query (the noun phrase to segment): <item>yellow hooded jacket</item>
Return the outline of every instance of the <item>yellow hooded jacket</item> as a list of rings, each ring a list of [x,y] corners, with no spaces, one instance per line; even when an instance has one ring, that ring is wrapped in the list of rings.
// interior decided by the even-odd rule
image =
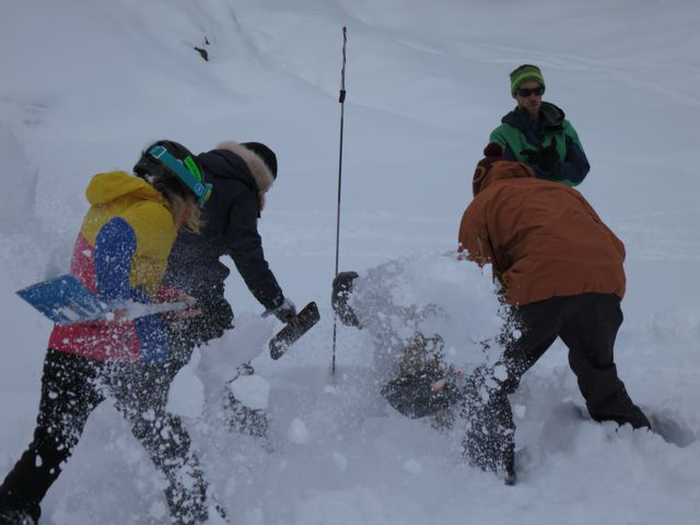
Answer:
[[[85,216],[75,244],[71,265],[71,274],[78,278],[92,292],[108,301],[133,301],[145,303],[155,302],[167,264],[168,256],[177,235],[176,227],[172,215],[160,193],[145,181],[121,171],[96,174],[87,186],[86,195],[91,206]],[[150,363],[166,361],[170,355],[167,333],[158,315],[149,315],[132,321],[118,322],[97,321],[65,326],[56,325],[49,340],[49,348],[98,360],[112,359],[120,361]]]

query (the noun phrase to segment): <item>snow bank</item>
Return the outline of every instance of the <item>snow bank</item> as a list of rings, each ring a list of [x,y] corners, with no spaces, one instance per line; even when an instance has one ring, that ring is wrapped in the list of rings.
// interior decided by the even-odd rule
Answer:
[[[0,232],[14,232],[26,230],[34,223],[35,212],[34,208],[37,179],[37,170],[26,157],[22,146],[11,129],[0,120],[0,159],[2,159],[2,166],[0,170],[3,174],[4,187],[0,194]]]

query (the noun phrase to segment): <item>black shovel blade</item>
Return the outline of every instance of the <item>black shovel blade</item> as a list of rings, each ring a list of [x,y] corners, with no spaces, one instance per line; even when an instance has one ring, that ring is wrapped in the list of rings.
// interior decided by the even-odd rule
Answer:
[[[294,343],[317,323],[320,319],[320,315],[317,306],[315,302],[310,302],[283,328],[271,339],[269,343],[270,355],[272,359],[277,360],[288,350],[289,346]]]

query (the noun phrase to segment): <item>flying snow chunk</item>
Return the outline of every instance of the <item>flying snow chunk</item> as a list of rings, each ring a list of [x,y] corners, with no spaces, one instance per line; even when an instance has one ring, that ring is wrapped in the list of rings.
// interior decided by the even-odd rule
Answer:
[[[526,412],[526,406],[518,404],[515,404],[512,409],[512,410],[514,414],[517,418],[522,418],[525,416]]]
[[[171,386],[168,397],[167,409],[181,416],[191,418],[195,418],[201,415],[204,404],[204,387],[201,381],[196,375],[192,366],[184,366],[178,373],[174,379]],[[198,360],[198,349],[193,356],[193,361]]]
[[[341,454],[337,452],[335,452],[332,456],[335,464],[337,468],[341,471],[345,471],[348,465],[348,462],[346,458]]]
[[[508,379],[508,373],[507,368],[503,365],[498,365],[494,367],[493,372],[493,376],[497,379],[502,382]]]
[[[298,419],[294,419],[291,423],[288,432],[288,436],[289,440],[296,444],[303,444],[307,443],[310,435],[309,431],[304,422]]]
[[[268,408],[268,404],[270,389],[269,383],[258,375],[246,375],[239,377],[229,384],[228,387],[235,398],[249,408],[254,409],[259,409],[263,410]]]
[[[423,469],[421,463],[414,459],[408,459],[404,464],[403,468],[407,471],[411,473],[416,475],[421,474]]]

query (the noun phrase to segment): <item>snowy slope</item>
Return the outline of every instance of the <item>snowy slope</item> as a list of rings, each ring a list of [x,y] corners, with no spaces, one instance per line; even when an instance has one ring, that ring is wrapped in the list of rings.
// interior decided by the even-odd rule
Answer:
[[[225,139],[265,141],[277,152],[281,171],[260,224],[268,259],[286,293],[299,304],[316,299],[323,310],[321,323],[278,363],[268,359],[258,337],[274,327],[260,325],[257,337],[243,330],[200,351],[174,384],[171,403],[186,416],[210,476],[236,523],[260,524],[459,523],[528,524],[691,524],[700,516],[700,211],[695,139],[700,110],[700,6],[693,0],[490,1],[426,0],[111,0],[25,0],[0,5],[0,153],[5,189],[0,194],[0,326],[4,347],[0,372],[0,477],[8,471],[29,440],[35,419],[42,360],[51,326],[13,294],[16,289],[66,270],[74,237],[86,206],[82,191],[93,172],[131,167],[145,143],[166,136],[203,152]],[[343,24],[349,35],[340,269],[367,272],[388,261],[412,261],[401,293],[421,299],[431,287],[447,287],[443,305],[461,331],[478,330],[494,305],[469,315],[489,277],[464,266],[446,266],[442,254],[455,248],[458,221],[470,198],[471,174],[490,131],[511,107],[507,73],[523,61],[540,64],[548,81],[546,99],[562,106],[578,131],[593,167],[580,190],[627,245],[628,291],[617,349],[618,368],[633,398],[654,417],[666,438],[588,421],[560,342],[525,377],[515,402],[523,482],[511,488],[462,464],[460,428],[441,434],[424,421],[406,421],[383,402],[372,379],[372,341],[365,333],[339,328],[337,379],[329,378],[332,325],[329,300],[333,271],[339,118],[338,94]],[[94,413],[72,460],[45,500],[44,524],[159,523],[163,503],[155,470],[114,409],[106,403]],[[257,353],[253,364],[268,385],[274,453],[269,454],[249,439],[228,434],[212,416],[201,380],[213,358],[222,368]],[[226,291],[242,324],[262,311],[236,274]],[[468,343],[454,355],[476,357]],[[192,47],[207,48],[210,60],[206,63]],[[256,400],[267,397],[260,383]]]

